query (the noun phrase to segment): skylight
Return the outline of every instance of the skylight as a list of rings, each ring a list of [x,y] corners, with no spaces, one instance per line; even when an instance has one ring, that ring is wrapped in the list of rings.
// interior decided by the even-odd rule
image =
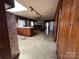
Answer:
[[[15,7],[11,9],[9,9],[6,11],[13,12],[17,12],[26,11],[28,9],[26,8],[21,4],[19,3],[15,0]]]

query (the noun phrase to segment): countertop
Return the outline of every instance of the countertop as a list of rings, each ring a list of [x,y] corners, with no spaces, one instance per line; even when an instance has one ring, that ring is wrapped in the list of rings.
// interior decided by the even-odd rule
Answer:
[[[16,27],[19,28],[35,28],[33,27]]]

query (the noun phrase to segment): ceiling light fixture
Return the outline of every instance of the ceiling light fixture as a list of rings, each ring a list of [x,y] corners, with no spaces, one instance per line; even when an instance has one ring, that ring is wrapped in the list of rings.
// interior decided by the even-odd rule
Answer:
[[[15,0],[14,3],[15,1],[15,7],[7,10],[5,11],[14,12],[19,12],[29,10],[23,6],[23,5],[19,3]]]
[[[34,11],[34,9],[30,6],[31,11]]]

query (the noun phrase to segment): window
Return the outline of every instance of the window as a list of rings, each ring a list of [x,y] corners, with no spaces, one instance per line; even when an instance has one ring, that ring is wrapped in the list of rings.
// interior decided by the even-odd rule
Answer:
[[[25,24],[25,20],[18,20],[18,27],[23,27],[27,24]]]

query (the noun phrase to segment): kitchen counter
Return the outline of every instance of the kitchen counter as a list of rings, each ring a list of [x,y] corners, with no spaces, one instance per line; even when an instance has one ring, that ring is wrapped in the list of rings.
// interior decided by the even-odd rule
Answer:
[[[19,28],[35,28],[33,27],[16,27]]]
[[[29,36],[30,37],[34,35],[34,27],[18,27],[17,29],[17,33],[18,35]]]

